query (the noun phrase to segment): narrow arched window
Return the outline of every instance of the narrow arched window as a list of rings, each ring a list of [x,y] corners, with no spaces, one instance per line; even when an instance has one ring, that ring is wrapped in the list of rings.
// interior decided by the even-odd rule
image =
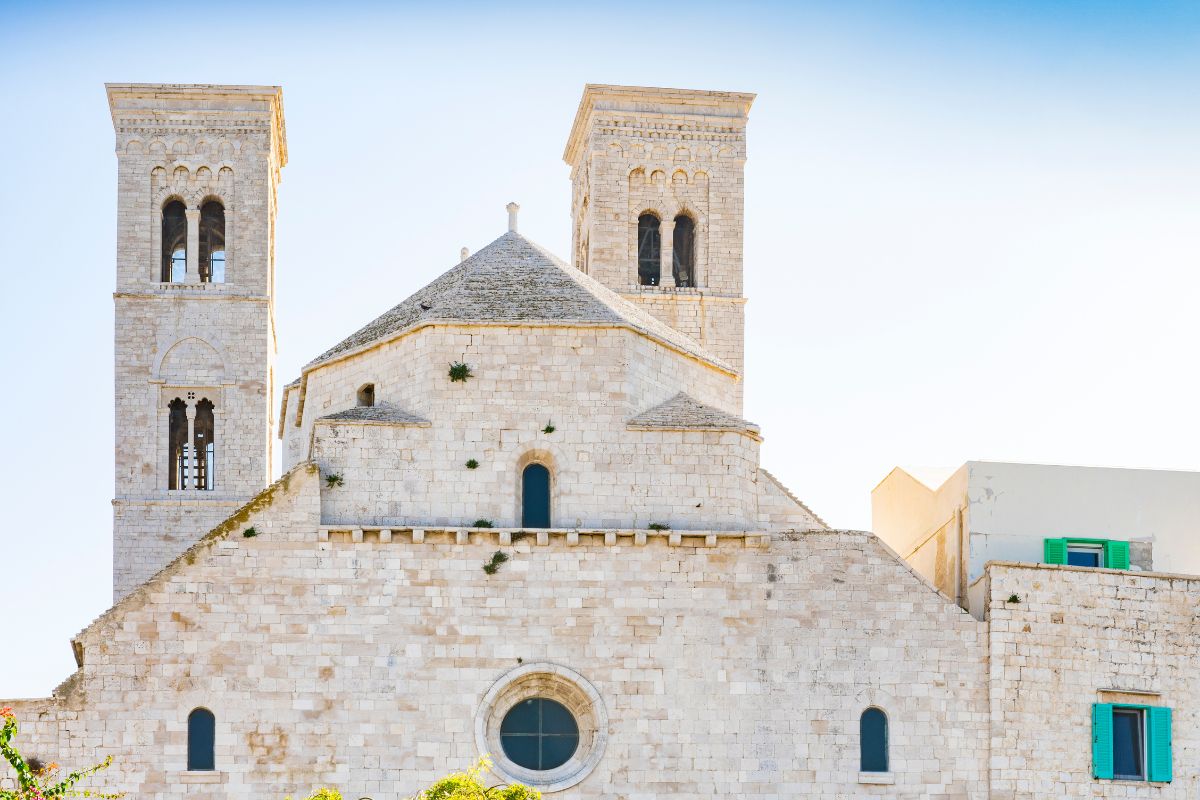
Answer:
[[[184,204],[178,200],[173,200],[165,205],[162,212],[162,259],[161,282],[182,282],[186,281],[187,241],[187,218]]]
[[[672,244],[673,250],[673,276],[677,287],[695,287],[695,223],[690,217],[682,213],[675,218]]]
[[[551,523],[550,504],[550,473],[547,467],[537,462],[525,467],[522,474],[522,527],[535,528],[549,528]]]
[[[225,263],[226,259],[225,240],[225,212],[221,203],[211,200],[204,203],[201,209],[199,235],[199,269],[201,282],[223,283],[225,279]]]
[[[211,711],[203,708],[196,708],[188,716],[188,746],[187,767],[188,771],[211,771],[215,769],[215,717]]]
[[[371,407],[375,405],[375,389],[374,384],[369,383],[362,386],[357,393],[357,406],[362,407]]]
[[[860,770],[864,772],[885,772],[889,771],[888,746],[888,722],[886,714],[879,708],[872,707],[865,710],[860,717]]]
[[[661,276],[661,245],[660,220],[656,215],[647,212],[639,216],[638,223],[638,267],[639,285],[656,286],[660,284]]]
[[[176,398],[168,404],[169,417],[168,426],[168,463],[169,473],[168,488],[173,490],[186,488],[189,472],[188,466],[189,457],[186,403],[180,398]]]
[[[214,404],[206,398],[200,400],[196,405],[196,413],[194,425],[194,443],[196,458],[196,474],[195,489],[213,491],[215,476],[215,439]]]

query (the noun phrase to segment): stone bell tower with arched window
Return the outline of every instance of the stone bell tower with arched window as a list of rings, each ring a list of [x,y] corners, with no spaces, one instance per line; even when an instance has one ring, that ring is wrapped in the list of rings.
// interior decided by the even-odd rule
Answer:
[[[277,185],[287,159],[281,93],[279,87],[157,84],[107,84],[107,92],[115,130],[118,167],[115,416],[114,598],[119,599],[168,563],[265,486],[270,481],[273,373],[276,349],[274,323],[274,233]]]
[[[679,331],[689,335],[740,372],[743,367],[744,298],[742,294],[745,131],[753,94],[587,84],[563,155],[572,172],[573,264]]]

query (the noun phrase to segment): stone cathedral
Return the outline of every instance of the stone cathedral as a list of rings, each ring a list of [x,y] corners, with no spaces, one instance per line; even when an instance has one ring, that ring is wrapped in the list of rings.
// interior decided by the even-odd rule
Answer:
[[[280,88],[251,86],[108,84],[118,163],[113,606],[71,640],[78,668],[48,698],[13,700],[26,753],[73,766],[116,757],[102,784],[136,798],[279,798],[331,784],[350,796],[397,800],[489,753],[497,781],[522,781],[555,798],[886,798],[961,800],[1036,798],[1195,798],[1200,791],[1200,587],[1191,576],[994,561],[972,589],[984,611],[973,617],[869,533],[831,529],[758,463],[762,431],[743,417],[743,178],[750,93],[587,85],[564,146],[571,182],[571,252],[565,261],[521,235],[516,204],[500,237],[441,272],[429,264],[429,283],[278,382],[274,317],[276,192],[288,157]],[[272,465],[273,436],[282,440],[283,465]]]

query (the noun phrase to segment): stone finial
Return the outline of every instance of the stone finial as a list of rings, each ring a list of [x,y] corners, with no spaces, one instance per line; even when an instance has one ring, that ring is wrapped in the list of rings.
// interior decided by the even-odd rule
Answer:
[[[518,214],[521,207],[515,202],[511,202],[507,204],[506,208],[508,212],[508,230],[511,232],[517,232],[518,228]]]
[[[470,250],[466,247],[462,247],[460,251],[460,263],[466,261],[470,254]]]

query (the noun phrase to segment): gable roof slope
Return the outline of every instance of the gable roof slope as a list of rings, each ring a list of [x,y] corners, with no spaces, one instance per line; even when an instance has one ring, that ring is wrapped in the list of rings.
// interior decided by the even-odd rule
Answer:
[[[669,399],[627,420],[627,427],[675,430],[701,430],[732,431],[746,434],[759,439],[759,426],[741,418],[711,406],[702,403],[681,391]]]
[[[409,329],[435,323],[591,324],[626,326],[726,372],[737,374],[734,368],[705,350],[699,343],[662,322],[516,232],[510,231],[486,246],[306,365],[305,372],[323,363],[393,337]]]

